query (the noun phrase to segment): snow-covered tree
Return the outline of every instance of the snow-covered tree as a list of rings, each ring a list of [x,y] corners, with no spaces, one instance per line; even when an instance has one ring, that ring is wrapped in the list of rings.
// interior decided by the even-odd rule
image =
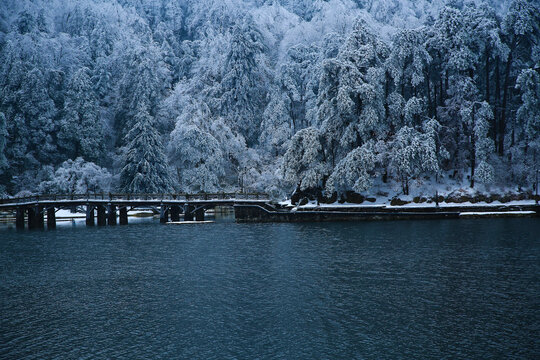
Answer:
[[[368,142],[361,146],[356,148],[347,154],[336,166],[327,181],[325,190],[330,195],[335,191],[342,193],[351,190],[359,193],[369,190],[373,183],[374,171],[376,163],[376,156],[373,142]]]
[[[384,92],[382,84],[384,77],[382,65],[387,54],[387,47],[370,32],[365,21],[359,20],[341,48],[336,58],[325,60],[322,65],[322,75],[319,83],[318,100],[319,119],[331,162],[335,163],[350,150],[382,132],[384,128]]]
[[[429,134],[423,134],[411,127],[404,126],[396,133],[395,138],[390,146],[389,154],[390,168],[396,175],[401,182],[403,193],[407,195],[409,192],[409,182],[411,178],[417,177],[423,174],[432,174],[437,173],[439,169],[436,145],[432,138]]]
[[[60,121],[60,127],[58,137],[60,140],[60,146],[64,149],[66,154],[71,158],[75,158],[81,156],[86,159],[94,161],[99,161],[102,157],[104,149],[104,143],[103,130],[99,114],[99,108],[92,87],[89,68],[81,68],[72,74],[68,82],[64,105],[63,115]]]
[[[491,184],[494,180],[494,167],[489,163],[489,159],[494,150],[492,139],[488,136],[490,123],[493,118],[493,113],[488,103],[484,101],[479,106],[472,120],[473,124],[472,123],[475,138],[474,145],[474,154],[475,158],[471,163],[471,167],[474,167],[478,161],[476,172],[472,169],[471,174],[471,187],[475,186],[474,185],[475,178],[485,184]]]
[[[194,184],[190,191],[254,189],[283,193],[291,183],[311,183],[322,189],[327,177],[354,162],[364,144],[372,143],[377,160],[369,175],[380,174],[384,185],[391,187],[394,180],[402,181],[390,156],[403,125],[428,149],[434,148],[438,167],[458,183],[467,172],[471,180],[529,187],[539,160],[537,115],[538,69],[540,65],[540,8],[537,0],[480,1],[344,0],[174,0],[111,0],[89,1],[41,0],[0,0],[0,112],[5,115],[6,131],[4,153],[7,162],[0,179],[8,194],[35,188],[66,160],[82,157],[118,174],[124,167],[128,148],[135,145],[127,134],[142,124],[141,118],[150,117],[144,135],[164,142],[168,155],[152,154],[162,170],[167,164],[190,169],[199,169],[191,163],[180,166],[172,149],[181,145],[182,140],[167,143],[185,135],[211,144],[216,162],[204,183]],[[319,133],[315,170],[304,164],[289,173],[289,181],[283,178],[286,160],[294,160],[292,142],[295,133],[308,127]],[[354,189],[351,178],[345,183],[334,174],[335,190]],[[408,178],[434,175],[439,171],[424,170],[408,173]]]
[[[6,124],[6,118],[4,114],[0,111],[0,196],[3,196],[5,192],[5,171],[8,167],[8,162],[5,153],[6,139],[8,135]]]
[[[540,76],[537,71],[530,69],[523,69],[517,79],[516,86],[520,91],[522,103],[517,111],[516,117],[518,121],[520,130],[518,134],[520,149],[520,157],[516,162],[522,166],[521,181],[526,184],[534,183],[535,179],[535,173],[540,167]]]
[[[5,155],[6,144],[8,135],[5,115],[1,112],[0,113],[0,173],[1,175],[8,166],[8,162],[7,159]]]
[[[532,69],[522,70],[516,82],[516,86],[521,92],[521,97],[522,103],[517,112],[517,118],[523,128],[524,134],[524,139],[527,145],[531,147],[538,147],[540,144],[540,74],[536,71]]]
[[[321,49],[317,46],[307,46],[301,44],[291,47],[287,52],[287,57],[285,62],[278,71],[278,80],[282,88],[281,91],[285,93],[288,98],[289,111],[293,126],[293,131],[297,131],[310,125],[316,125],[310,117],[316,106],[316,93],[318,86],[319,76],[318,62],[321,56]]]
[[[171,138],[169,144],[169,155],[172,165],[176,168],[179,184],[179,189],[186,192],[216,192],[220,187],[220,177],[224,174],[223,161],[224,158],[218,142],[212,135],[205,131],[200,129],[195,123],[189,122],[179,121],[171,134]]]
[[[147,44],[127,44],[127,54],[122,54],[123,66],[123,72],[119,85],[119,94],[121,98],[119,103],[119,107],[116,117],[116,128],[124,135],[125,131],[133,127],[133,121],[138,111],[138,104],[144,102],[150,115],[155,116],[158,104],[164,96],[165,90],[169,88],[170,72],[164,63],[159,50],[155,44],[151,42]]]
[[[389,56],[385,64],[394,81],[396,90],[404,97],[414,95],[419,85],[423,83],[425,79],[426,69],[432,59],[426,48],[426,28],[422,28],[412,30],[408,29],[404,29],[398,32],[395,36]]]
[[[317,188],[322,188],[325,179],[329,173],[329,168],[326,162],[321,141],[321,134],[316,128],[308,127],[297,132],[292,139],[289,147],[284,156],[283,166],[284,176],[285,180],[294,185],[297,185],[302,190]]]
[[[499,134],[498,147],[498,152],[501,157],[504,153],[505,143],[505,138],[507,127],[510,92],[512,88],[512,82],[519,73],[514,70],[515,66],[528,67],[522,65],[532,65],[531,63],[527,64],[530,59],[530,55],[538,45],[540,38],[540,6],[537,1],[529,0],[514,0],[511,4],[502,24],[502,31],[509,49],[508,55],[504,72],[503,95],[501,105],[501,113],[498,122],[498,130]]]
[[[107,169],[100,167],[92,162],[86,162],[83,158],[79,157],[74,160],[68,160],[62,163],[58,169],[51,175],[51,179],[42,182],[38,188],[41,193],[66,194],[82,194],[90,192],[101,193],[110,191],[112,176]]]
[[[235,25],[232,31],[232,37],[230,47],[223,70],[223,77],[218,91],[220,94],[219,98],[221,114],[229,123],[234,130],[242,134],[250,145],[255,143],[260,133],[261,116],[266,104],[266,97],[269,81],[265,63],[264,48],[260,34],[250,19],[246,18],[241,24]]]
[[[133,126],[127,134],[124,140],[126,145],[123,149],[122,158],[123,167],[120,173],[120,189],[125,192],[130,193],[161,193],[171,191],[173,187],[169,171],[160,136],[155,127],[155,122],[146,109],[144,104],[140,104],[134,117],[133,122]]]
[[[287,143],[291,138],[293,134],[293,122],[290,115],[290,99],[287,97],[279,93],[275,93],[274,97],[269,103],[263,114],[263,119],[261,127],[262,131],[259,140],[260,145],[267,148],[273,155],[281,155],[285,152]]]

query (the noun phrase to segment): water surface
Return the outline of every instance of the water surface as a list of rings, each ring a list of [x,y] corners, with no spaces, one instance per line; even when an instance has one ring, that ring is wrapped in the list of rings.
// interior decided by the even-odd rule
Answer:
[[[468,220],[450,220],[296,224],[239,224],[228,222],[199,225],[161,225],[151,220],[128,226],[86,228],[82,226],[60,227],[54,231],[19,231],[0,228],[0,359],[87,358],[166,359],[279,359],[484,358],[529,359],[540,358],[540,260],[540,222],[536,219],[472,219]]]

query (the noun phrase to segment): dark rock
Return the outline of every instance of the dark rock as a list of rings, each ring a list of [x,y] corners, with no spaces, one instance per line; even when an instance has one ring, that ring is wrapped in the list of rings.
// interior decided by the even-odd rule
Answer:
[[[459,191],[457,191],[449,194],[446,198],[446,202],[457,203],[471,202],[473,201],[473,197],[467,194],[465,194]]]
[[[409,203],[411,203],[410,202],[403,200],[399,198],[393,198],[390,204],[393,206],[398,206],[405,205]]]
[[[444,201],[446,201],[445,200],[444,196],[440,195],[436,196],[438,197],[433,196],[428,199],[427,200],[428,203],[436,202],[440,203]]]
[[[303,198],[307,198],[309,200],[316,200],[320,201],[322,198],[322,194],[321,190],[316,188],[308,189],[302,191],[298,186],[295,190],[291,196],[291,204],[296,205],[297,205],[299,201]]]
[[[376,200],[376,198],[372,197],[367,197],[365,200],[369,202],[374,203]]]
[[[365,198],[363,195],[357,193],[352,191],[348,191],[345,195],[346,202],[357,204],[360,204],[364,202]]]
[[[336,202],[338,198],[337,192],[333,192],[331,196],[329,197],[326,196],[322,197],[321,201],[319,202],[326,204],[331,204]]]

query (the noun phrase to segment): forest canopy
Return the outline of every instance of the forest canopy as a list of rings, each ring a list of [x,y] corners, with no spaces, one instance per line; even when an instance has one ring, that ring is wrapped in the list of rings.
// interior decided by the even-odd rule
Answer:
[[[89,1],[45,0],[3,0],[0,4],[0,193],[12,195],[22,192],[59,191],[188,192],[242,191],[264,191],[276,198],[286,197],[294,190],[322,192],[328,196],[351,191],[367,194],[385,190],[406,194],[421,187],[532,189],[540,162],[540,4],[533,0],[494,1],[330,0],[110,0]]]

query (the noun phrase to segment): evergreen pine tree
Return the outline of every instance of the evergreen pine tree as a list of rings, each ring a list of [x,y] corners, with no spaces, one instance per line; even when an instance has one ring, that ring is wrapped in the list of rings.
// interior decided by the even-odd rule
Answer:
[[[155,127],[153,118],[150,115],[144,104],[140,104],[134,117],[133,122],[134,124],[127,134],[124,140],[126,144],[123,150],[122,161],[123,159],[123,167],[120,174],[120,189],[125,192],[130,193],[162,193],[171,191],[173,187],[160,136]]]

